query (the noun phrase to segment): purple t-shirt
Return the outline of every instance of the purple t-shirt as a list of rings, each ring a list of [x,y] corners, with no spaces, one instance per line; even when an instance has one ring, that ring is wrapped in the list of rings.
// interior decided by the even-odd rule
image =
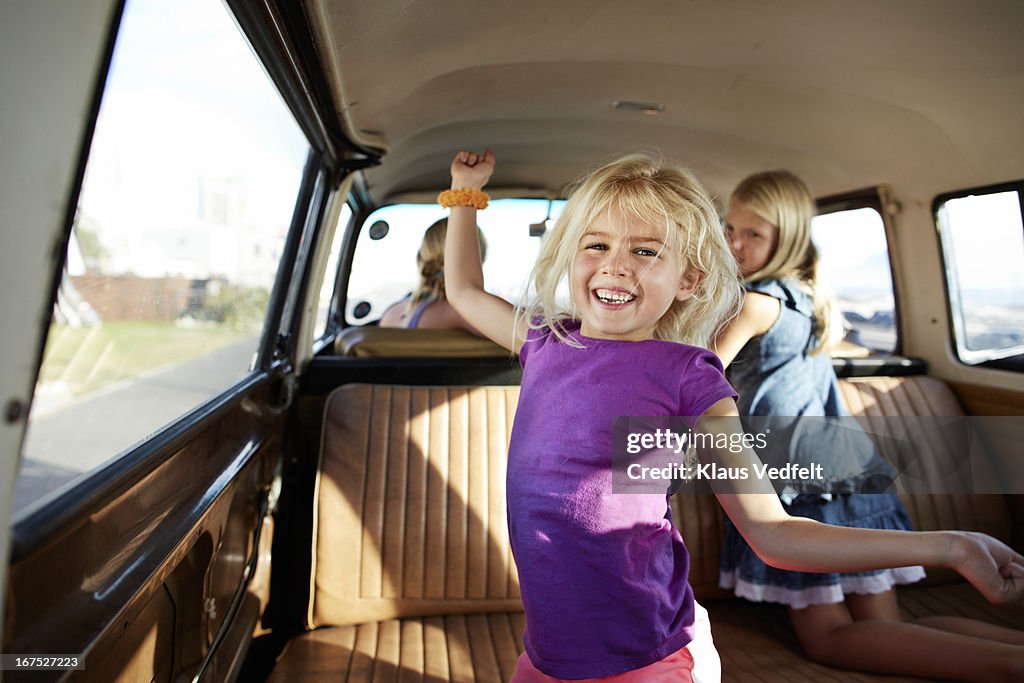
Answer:
[[[612,426],[617,416],[699,416],[721,398],[736,397],[716,356],[705,349],[667,341],[612,341],[580,337],[578,324],[568,323],[566,332],[587,348],[572,348],[547,331],[532,330],[520,353],[524,372],[508,457],[507,490],[510,537],[519,575],[527,626],[523,642],[533,664],[546,674],[563,679],[594,678],[644,667],[687,645],[692,640],[694,616],[693,594],[688,582],[689,556],[673,521],[666,494],[612,494]]]

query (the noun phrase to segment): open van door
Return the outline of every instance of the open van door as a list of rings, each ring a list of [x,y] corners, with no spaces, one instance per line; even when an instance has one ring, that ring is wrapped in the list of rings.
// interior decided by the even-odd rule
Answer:
[[[13,495],[30,403],[52,305],[54,280],[62,258],[55,258],[56,246],[64,243],[69,199],[76,193],[81,177],[78,155],[91,130],[96,106],[95,84],[104,74],[110,51],[109,36],[119,13],[119,3],[113,0],[87,0],[70,6],[55,2],[5,4],[0,24],[2,61],[8,65],[34,64],[34,69],[6,68],[0,72],[0,88],[4,101],[0,125],[0,224],[3,228],[3,247],[0,251],[0,305],[4,319],[5,352],[0,355],[0,383],[4,416],[0,432],[0,449],[3,486],[0,490],[0,576],[6,589]],[[5,589],[0,596],[6,615],[12,614]],[[11,626],[9,617],[0,623],[5,640]]]
[[[0,365],[0,385],[4,388],[2,528],[3,669],[9,681],[35,669],[32,680],[232,680],[237,676],[269,598],[269,557],[282,460],[287,452],[285,428],[296,385],[296,339],[303,336],[310,263],[318,258],[318,231],[344,174],[344,163],[317,123],[295,62],[285,54],[282,34],[265,30],[288,22],[244,3],[90,0],[70,4],[48,1],[7,3],[2,10],[3,92],[0,274],[6,342]]]

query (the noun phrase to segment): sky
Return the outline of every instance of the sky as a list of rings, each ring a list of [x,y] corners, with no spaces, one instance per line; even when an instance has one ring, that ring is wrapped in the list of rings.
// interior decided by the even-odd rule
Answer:
[[[940,210],[940,224],[943,230],[943,240],[946,248],[955,251],[958,275],[964,288],[999,288],[1024,293],[1024,227],[1021,216],[1021,205],[1017,192],[1003,192],[993,194],[956,198],[945,203],[945,211]]]
[[[197,231],[202,182],[233,186],[233,221],[279,242],[290,220],[309,145],[221,2],[206,0],[129,0],[122,22],[94,136],[79,208],[120,268],[151,276],[160,273],[163,246],[154,237],[170,228]]]

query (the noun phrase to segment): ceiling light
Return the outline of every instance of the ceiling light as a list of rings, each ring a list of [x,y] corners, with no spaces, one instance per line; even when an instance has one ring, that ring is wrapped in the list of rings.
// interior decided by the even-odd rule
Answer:
[[[651,116],[656,115],[665,110],[664,104],[658,103],[643,102],[624,100],[617,100],[612,103],[612,108],[619,111],[636,112]]]

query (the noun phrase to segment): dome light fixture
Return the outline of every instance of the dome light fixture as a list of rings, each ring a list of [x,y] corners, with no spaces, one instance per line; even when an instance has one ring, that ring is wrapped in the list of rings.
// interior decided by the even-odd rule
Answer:
[[[665,106],[660,103],[655,103],[624,100],[617,100],[612,103],[612,108],[618,111],[631,112],[636,112],[651,116],[657,115],[665,110]]]

